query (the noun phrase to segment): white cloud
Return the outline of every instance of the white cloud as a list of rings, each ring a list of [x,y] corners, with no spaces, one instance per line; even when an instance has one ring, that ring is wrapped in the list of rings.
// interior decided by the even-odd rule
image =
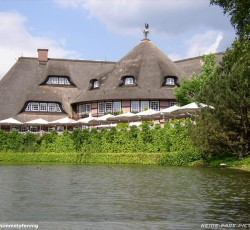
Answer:
[[[71,50],[65,50],[63,47],[64,39],[58,40],[60,41],[44,36],[33,36],[28,30],[25,24],[28,21],[27,18],[15,11],[11,11],[7,12],[0,12],[0,22],[1,20],[0,29],[0,56],[1,64],[0,75],[0,79],[11,67],[16,61],[18,57],[22,56],[26,56],[37,57],[37,48],[49,48],[49,57],[65,58],[70,57],[78,57],[81,55],[75,51]]]
[[[57,4],[61,6],[84,10],[91,17],[96,18],[105,25],[107,29],[115,33],[136,36],[141,30],[145,22],[149,23],[151,32],[150,39],[161,38],[158,40],[165,40],[166,45],[170,41],[176,40],[175,44],[179,43],[179,48],[169,51],[173,54],[168,55],[174,60],[196,56],[206,53],[222,51],[232,42],[235,34],[228,17],[224,16],[221,8],[217,6],[210,6],[208,0],[154,0],[107,0],[103,1],[99,0],[54,0]]]
[[[107,0],[103,1],[99,0],[53,0],[59,5],[65,7],[81,8],[88,12],[89,16],[97,18],[109,29],[114,32],[127,34],[138,33],[139,26],[143,26],[144,22],[148,22],[157,33],[161,33],[169,36],[183,34],[192,30],[196,31],[200,29],[208,28],[216,30],[222,30],[229,25],[229,19],[224,16],[222,10],[216,6],[209,6],[209,1],[205,0],[180,0],[176,1],[170,0],[132,0],[134,1],[126,0]]]
[[[187,53],[187,57],[192,57],[201,55],[205,54],[214,53],[218,52],[218,48],[223,38],[223,36],[221,32],[213,31],[208,31],[202,34],[197,34],[195,35],[190,39],[186,42],[188,46]]]

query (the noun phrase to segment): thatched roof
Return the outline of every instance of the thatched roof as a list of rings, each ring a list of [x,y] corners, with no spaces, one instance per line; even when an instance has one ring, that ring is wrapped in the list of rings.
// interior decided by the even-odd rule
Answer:
[[[0,115],[0,119],[2,119],[15,116],[21,112],[24,106],[27,101],[52,102],[58,102],[62,104],[63,109],[67,114],[71,115],[72,113],[70,105],[75,97],[88,88],[90,79],[110,69],[114,64],[113,62],[91,61],[68,60],[62,59],[49,59],[47,63],[39,63],[37,58],[20,57],[16,63],[3,78],[0,82],[0,106],[1,110]],[[63,86],[56,87],[48,85],[41,85],[46,79],[50,75],[68,76],[75,85],[71,87]],[[61,114],[54,114],[60,118]],[[21,116],[22,120],[26,120],[24,116]],[[34,116],[29,118],[33,119]]]
[[[75,103],[84,101],[99,100],[122,99],[174,99],[173,91],[173,87],[162,86],[165,77],[169,76],[173,76],[177,77],[177,81],[179,76],[184,75],[184,72],[172,61],[164,54],[148,39],[144,39],[118,62],[116,64],[111,70],[104,74],[99,75],[97,78],[100,82],[100,88],[98,89],[84,91],[76,98]],[[136,84],[133,86],[126,86],[122,85],[122,78],[125,76],[131,76],[135,77]]]
[[[177,76],[177,83],[182,75],[187,77],[200,70],[200,57],[182,60],[173,62],[164,54],[148,39],[144,39],[118,62],[93,61],[81,60],[55,59],[50,58],[46,61],[40,63],[37,58],[21,57],[18,60],[0,82],[0,119],[5,119],[13,116],[21,121],[27,121],[41,117],[49,121],[65,117],[66,113],[43,114],[27,112],[23,112],[22,110],[28,101],[51,102],[57,102],[61,104],[64,111],[70,116],[72,116],[72,109],[71,104],[79,102],[103,100],[136,99],[175,99],[172,86],[162,86],[163,81],[165,76]],[[49,75],[64,76],[69,77],[73,84],[70,86],[61,86],[43,85]],[[122,85],[122,76],[134,76],[137,83],[133,86],[126,86]],[[101,82],[99,89],[91,89],[90,85],[93,83],[93,79],[97,79]]]

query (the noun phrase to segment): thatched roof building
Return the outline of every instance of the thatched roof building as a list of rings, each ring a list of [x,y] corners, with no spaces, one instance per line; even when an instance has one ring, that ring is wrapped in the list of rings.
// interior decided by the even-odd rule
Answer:
[[[176,102],[173,92],[174,85],[180,85],[180,77],[184,76],[189,78],[193,72],[199,72],[200,68],[200,57],[182,60],[173,62],[152,43],[149,39],[145,38],[125,56],[117,62],[79,60],[57,59],[48,58],[48,50],[44,49],[38,49],[38,58],[20,57],[18,60],[0,82],[0,119],[12,117],[24,122],[38,118],[42,118],[49,121],[61,118],[67,116],[75,118],[80,117],[87,113],[91,113],[95,116],[99,116],[105,113],[136,112],[149,108],[157,110],[171,106]],[[218,61],[223,54],[218,54]]]

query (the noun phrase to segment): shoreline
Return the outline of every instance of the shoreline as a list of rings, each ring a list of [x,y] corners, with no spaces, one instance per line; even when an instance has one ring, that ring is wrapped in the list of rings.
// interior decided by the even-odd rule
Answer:
[[[208,162],[201,158],[201,154],[195,153],[172,152],[162,153],[98,153],[62,152],[59,153],[55,152],[16,152],[18,153],[10,152],[0,152],[0,165],[31,164],[59,164],[57,165],[64,164],[125,164],[148,165],[171,166],[179,166],[202,167],[207,167],[220,168],[220,163],[224,163],[227,165],[225,168],[241,170],[245,171],[250,172],[250,157],[246,158],[242,160],[234,160],[226,158],[224,159],[213,159]]]

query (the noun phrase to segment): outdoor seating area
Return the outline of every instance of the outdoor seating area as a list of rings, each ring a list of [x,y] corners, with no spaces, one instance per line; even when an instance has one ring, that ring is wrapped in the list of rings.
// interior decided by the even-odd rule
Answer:
[[[134,125],[139,127],[143,121],[151,121],[155,123],[161,124],[170,119],[175,119],[188,117],[192,115],[196,115],[200,112],[202,108],[209,108],[213,109],[213,107],[200,103],[194,102],[183,106],[179,106],[175,105],[159,111],[149,109],[138,113],[134,113],[128,112],[117,115],[108,114],[98,117],[93,117],[90,113],[88,117],[76,120],[66,117],[56,120],[50,122],[41,118],[40,118],[26,122],[22,122],[12,118],[5,119],[0,121],[0,129],[7,131],[17,130],[19,132],[23,133],[30,132],[40,134],[44,132],[49,132],[53,130],[57,131],[59,133],[65,130],[72,131],[75,129],[95,128],[99,129],[104,128],[109,128],[117,126],[117,123],[128,123],[129,127]]]

